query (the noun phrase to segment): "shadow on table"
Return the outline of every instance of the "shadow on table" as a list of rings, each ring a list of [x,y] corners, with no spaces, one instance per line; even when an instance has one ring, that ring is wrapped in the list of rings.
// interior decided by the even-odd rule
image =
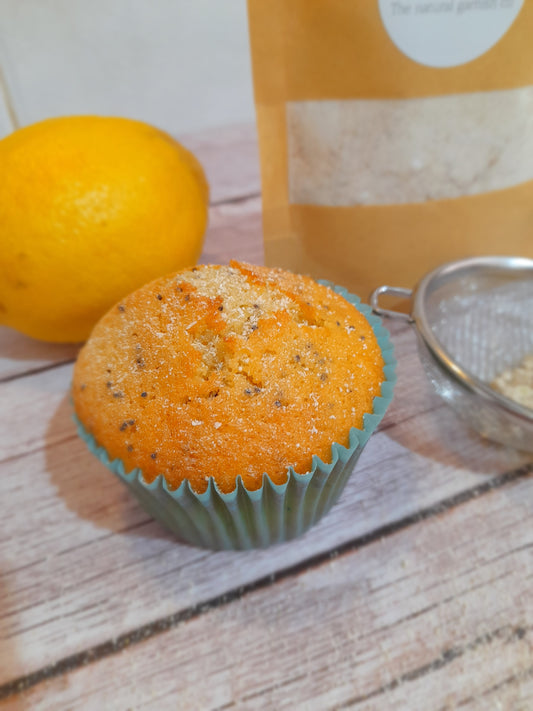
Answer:
[[[121,482],[104,467],[76,434],[69,397],[65,396],[51,418],[46,436],[46,463],[50,478],[68,509],[81,518],[92,522],[95,526],[119,533],[127,533],[138,537],[163,539],[173,541],[177,539],[149,517]],[[486,442],[467,427],[435,396],[428,409],[421,414],[407,413],[400,397],[393,404],[383,423],[382,432],[407,450],[429,462],[434,461],[450,469],[480,474],[487,478],[519,467],[532,459],[528,456]],[[446,468],[442,468],[442,476],[446,475]]]
[[[397,362],[397,382],[393,401],[380,428],[390,438],[415,455],[454,469],[490,476],[519,467],[533,458],[484,439],[455,413],[436,393],[426,375],[417,352],[415,334],[412,329],[403,329],[392,334]]]
[[[429,393],[428,401],[431,407],[417,415],[407,418],[402,413],[402,404],[394,402],[383,423],[382,430],[392,439],[415,454],[448,467],[485,475],[489,477],[521,467],[533,459],[530,455],[503,446],[484,438],[465,422],[434,393]]]
[[[88,449],[84,442],[77,436],[75,424],[72,419],[73,409],[68,394],[61,402],[51,418],[46,435],[46,466],[51,482],[56,488],[67,508],[81,518],[90,521],[97,526],[118,533],[128,533],[145,537],[177,540],[147,515],[126,488]]]
[[[80,344],[62,344],[50,343],[36,340],[22,334],[8,327],[0,326],[0,358],[11,360],[25,361],[32,360],[55,362],[64,362],[75,358],[80,347]]]

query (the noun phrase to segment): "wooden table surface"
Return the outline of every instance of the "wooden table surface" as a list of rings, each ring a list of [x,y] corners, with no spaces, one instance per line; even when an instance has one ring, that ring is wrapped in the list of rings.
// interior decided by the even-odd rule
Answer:
[[[418,360],[414,334],[408,325],[389,324],[399,363],[395,401],[358,463],[342,499],[320,523],[299,540],[262,551],[215,553],[182,545],[145,514],[118,481],[88,451],[75,432],[68,391],[76,347],[40,344],[4,328],[0,332],[0,709],[24,709],[312,709],[503,710],[533,710],[533,464],[530,457],[485,442],[461,424],[431,390]],[[243,125],[186,139],[206,166],[212,187],[211,219],[203,260],[224,263],[231,257],[262,262],[260,193],[254,128]]]

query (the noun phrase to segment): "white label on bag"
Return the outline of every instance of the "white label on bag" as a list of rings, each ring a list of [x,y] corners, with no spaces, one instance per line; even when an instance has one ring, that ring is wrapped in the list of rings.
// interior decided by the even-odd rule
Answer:
[[[510,28],[523,6],[524,0],[379,0],[379,7],[383,23],[395,46],[411,59],[421,64],[433,67],[451,67],[466,63],[482,55],[492,48]]]
[[[330,100],[288,102],[286,111],[288,146],[289,199],[292,204],[311,204],[329,206],[377,205],[415,203],[458,198],[506,189],[533,180],[533,86],[512,89],[421,98]]]

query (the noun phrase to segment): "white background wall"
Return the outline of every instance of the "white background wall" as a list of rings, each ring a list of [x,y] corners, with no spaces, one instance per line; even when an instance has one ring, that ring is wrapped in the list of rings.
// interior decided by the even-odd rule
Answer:
[[[13,124],[22,126],[52,116],[87,113],[126,116],[144,120],[177,135],[213,127],[254,121],[254,111],[245,0],[0,0],[0,137],[12,130]]]

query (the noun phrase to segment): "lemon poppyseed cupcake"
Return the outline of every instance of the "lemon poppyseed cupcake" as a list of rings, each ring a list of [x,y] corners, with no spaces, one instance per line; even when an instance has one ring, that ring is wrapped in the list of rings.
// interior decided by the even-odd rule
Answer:
[[[233,262],[228,266],[205,265],[158,279],[126,297],[100,320],[78,357],[73,376],[73,400],[80,433],[94,453],[130,488],[148,512],[186,541],[213,548],[244,548],[264,546],[297,536],[318,520],[338,498],[359,454],[391,401],[395,362],[387,332],[356,298],[306,277],[279,270]]]

